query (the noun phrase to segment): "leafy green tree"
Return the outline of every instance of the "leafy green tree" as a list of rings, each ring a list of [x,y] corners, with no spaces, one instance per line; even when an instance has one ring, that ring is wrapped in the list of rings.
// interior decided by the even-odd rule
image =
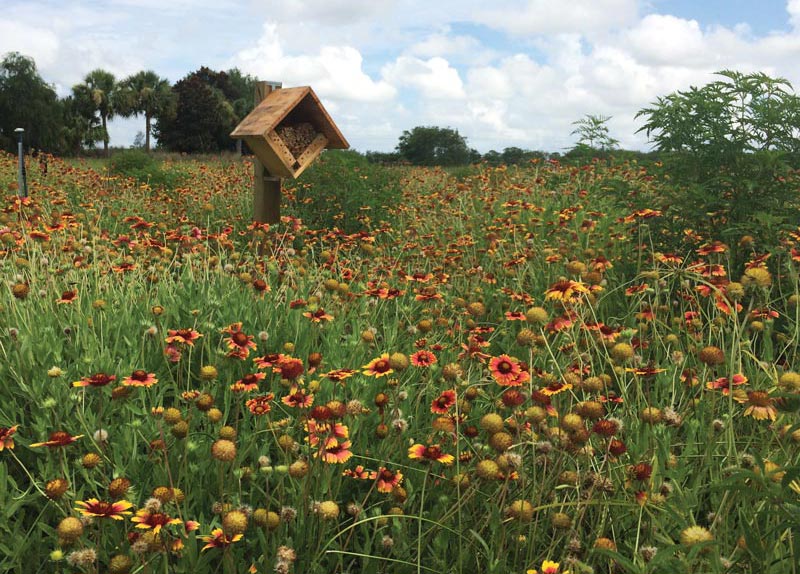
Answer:
[[[92,146],[100,137],[100,126],[99,121],[95,114],[91,103],[73,96],[68,96],[61,101],[62,115],[62,120],[60,132],[60,143],[59,148],[62,153],[73,155],[78,155],[85,146]]]
[[[5,55],[0,63],[0,148],[12,152],[16,151],[16,137],[14,130],[21,127],[25,129],[25,142],[28,147],[54,152],[60,152],[62,121],[62,109],[54,89],[39,76],[34,60],[15,51]]]
[[[466,139],[455,130],[448,128],[418,126],[409,131],[403,131],[395,150],[405,159],[415,165],[436,165],[447,166],[468,164],[476,158],[481,158],[476,152],[468,147]]]
[[[190,74],[175,84],[172,89],[176,99],[175,110],[164,110],[157,115],[155,130],[160,145],[170,150],[191,153],[204,153],[215,152],[225,149],[234,149],[234,143],[229,134],[235,126],[236,118],[233,106],[225,97],[222,91],[208,84],[197,74]]]
[[[611,136],[607,124],[611,116],[594,115],[588,114],[583,118],[573,123],[577,128],[571,132],[571,135],[578,135],[578,143],[576,147],[584,146],[589,149],[604,152],[610,151],[618,147],[619,141]]]
[[[644,117],[645,123],[641,129],[660,152],[664,152],[669,173],[677,185],[676,196],[666,198],[664,206],[669,215],[679,216],[685,225],[725,240],[733,240],[746,234],[765,240],[767,248],[776,238],[781,227],[791,222],[796,225],[797,209],[796,192],[788,176],[793,155],[800,151],[800,100],[786,79],[774,78],[762,73],[747,74],[727,70],[717,73],[722,78],[699,88],[695,87],[660,97],[650,107],[640,110],[636,117]]]
[[[495,166],[499,165],[503,163],[503,157],[501,153],[496,150],[492,149],[487,152],[483,155],[481,159],[486,162],[490,165]]]
[[[109,154],[109,136],[107,126],[108,120],[112,119],[116,111],[114,106],[115,94],[117,87],[116,79],[112,73],[101,69],[95,69],[85,76],[83,83],[73,86],[73,97],[85,104],[92,104],[92,109],[99,119],[100,129],[96,134],[100,137],[91,136],[94,140],[99,139],[103,140],[105,156]],[[89,134],[94,134],[91,130]]]
[[[176,97],[172,90],[168,80],[157,75],[154,71],[141,71],[126,78],[119,83],[119,88],[116,94],[115,105],[120,116],[127,117],[144,115],[145,119],[144,144],[145,151],[150,152],[150,139],[152,131],[151,121],[159,114],[166,114],[176,106]]]
[[[255,85],[257,81],[255,77],[242,73],[238,68],[234,68],[227,71],[228,80],[231,86],[230,94],[226,94],[226,98],[231,102],[238,122],[253,110],[254,104]]]
[[[401,156],[396,152],[387,152],[371,151],[367,150],[364,155],[368,162],[372,163],[385,165],[396,164],[402,161]]]

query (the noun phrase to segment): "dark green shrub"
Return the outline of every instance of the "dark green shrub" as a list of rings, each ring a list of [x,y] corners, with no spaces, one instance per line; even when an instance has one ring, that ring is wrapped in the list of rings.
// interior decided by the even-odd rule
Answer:
[[[173,189],[180,186],[185,174],[174,168],[165,168],[161,162],[143,150],[132,149],[115,153],[109,161],[109,173],[113,175],[132,178],[142,184],[146,184],[153,188],[160,188]]]
[[[744,74],[733,71],[719,72],[722,79],[700,87],[658,98],[652,106],[638,112],[647,120],[642,129],[664,156],[665,169],[673,184],[674,193],[662,200],[664,210],[665,234],[678,238],[682,236],[682,227],[691,229],[707,238],[721,239],[734,246],[742,236],[751,235],[760,251],[767,250],[776,244],[780,230],[796,225],[798,210],[791,160],[800,148],[800,99],[793,92],[789,82],[781,78],[772,78],[762,73]],[[734,252],[735,262],[741,262],[741,257]]]
[[[285,212],[301,218],[309,227],[317,229],[337,227],[349,233],[370,229],[390,217],[390,209],[401,202],[401,189],[400,180],[405,169],[397,167],[390,168],[371,163],[362,155],[354,151],[327,151],[295,182],[287,185],[287,190],[295,197],[287,205]]]

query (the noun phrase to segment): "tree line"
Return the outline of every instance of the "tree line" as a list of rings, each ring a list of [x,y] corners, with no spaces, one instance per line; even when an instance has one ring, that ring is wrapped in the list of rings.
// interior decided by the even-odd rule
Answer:
[[[12,152],[16,148],[14,129],[24,127],[26,147],[61,155],[75,155],[86,149],[102,148],[107,155],[109,148],[108,122],[115,117],[137,117],[143,120],[143,129],[135,143],[149,151],[152,146],[152,138],[156,138],[160,147],[166,150],[190,153],[209,153],[235,149],[237,143],[228,136],[235,126],[253,108],[255,79],[235,68],[225,71],[215,71],[205,67],[190,73],[173,85],[168,80],[147,69],[118,80],[111,72],[99,69],[89,72],[80,83],[73,86],[69,95],[60,99],[54,88],[41,77],[33,59],[14,51],[5,55],[0,63],[0,148]]]
[[[109,149],[108,122],[117,117],[137,117],[144,120],[143,128],[133,145],[150,151],[154,137],[160,150],[189,153],[211,153],[236,149],[237,143],[228,135],[254,106],[255,78],[235,69],[216,71],[204,66],[173,84],[153,71],[141,71],[124,78],[117,78],[109,71],[98,69],[89,72],[80,83],[73,86],[69,95],[59,99],[54,87],[41,78],[33,59],[16,52],[5,54],[0,64],[0,148],[14,152],[16,145],[14,129],[24,127],[26,147],[63,155],[76,155],[88,149],[102,149],[107,156]],[[415,165],[463,165],[483,161],[493,164],[523,164],[535,158],[559,157],[560,154],[509,147],[500,152],[492,150],[483,155],[467,145],[467,139],[454,129],[432,126],[419,126],[403,132],[393,152],[366,152],[367,159],[377,163],[407,163]]]

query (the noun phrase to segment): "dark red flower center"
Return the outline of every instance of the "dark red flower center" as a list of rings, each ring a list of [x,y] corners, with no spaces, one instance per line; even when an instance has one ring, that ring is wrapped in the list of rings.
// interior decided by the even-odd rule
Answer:
[[[424,457],[429,459],[438,460],[442,453],[440,447],[436,445],[426,447],[424,454]]]
[[[163,513],[154,513],[149,516],[145,522],[147,524],[152,527],[159,526],[164,526],[168,524],[171,519],[169,516]]]
[[[108,375],[104,373],[97,373],[90,377],[89,382],[90,386],[104,386],[108,384],[112,381],[112,378]]]
[[[88,506],[87,509],[90,512],[94,514],[103,516],[107,516],[115,514],[115,511],[112,505],[108,502],[103,501],[99,501],[95,503]]]
[[[50,434],[48,442],[55,443],[59,445],[65,445],[70,443],[72,438],[70,434],[66,432],[62,431],[55,431]]]
[[[752,405],[759,407],[766,407],[771,405],[771,398],[766,392],[762,391],[752,391],[748,393],[748,402]]]
[[[146,381],[148,378],[148,374],[146,371],[140,370],[135,370],[131,375],[131,379],[138,381]]]
[[[241,347],[245,346],[249,343],[249,339],[247,335],[241,332],[236,332],[231,335],[231,338],[234,344]]]
[[[513,372],[513,366],[510,362],[503,360],[497,364],[496,368],[499,373],[503,374],[507,374]]]

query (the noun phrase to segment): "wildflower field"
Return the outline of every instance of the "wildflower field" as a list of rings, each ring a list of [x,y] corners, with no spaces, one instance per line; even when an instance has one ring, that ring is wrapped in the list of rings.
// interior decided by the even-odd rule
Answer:
[[[286,182],[282,223],[270,226],[251,223],[252,166],[248,161],[168,161],[163,169],[180,175],[178,186],[160,187],[108,174],[102,165],[51,159],[47,175],[30,165],[30,198],[18,199],[14,156],[0,156],[0,571],[110,573],[276,572],[309,573],[796,573],[800,568],[800,365],[798,361],[800,229],[786,229],[769,248],[749,236],[723,240],[683,228],[666,251],[664,213],[659,199],[671,183],[660,167],[602,161],[576,168],[542,160],[522,167],[476,167],[459,171],[398,167],[343,168],[330,152],[297,182]]]

